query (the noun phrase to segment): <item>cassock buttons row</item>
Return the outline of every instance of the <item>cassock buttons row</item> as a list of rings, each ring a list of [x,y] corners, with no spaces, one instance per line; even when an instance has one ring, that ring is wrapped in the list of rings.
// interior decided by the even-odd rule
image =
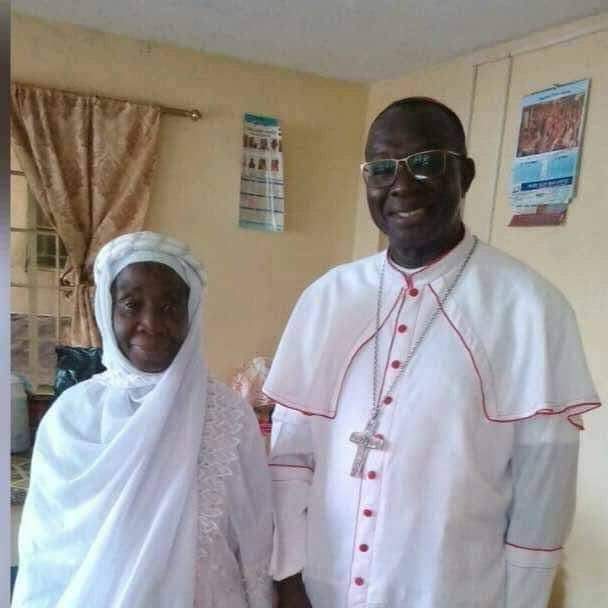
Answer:
[[[393,360],[391,363],[391,367],[396,370],[400,368],[402,364],[400,360]],[[397,332],[401,333],[405,333],[408,328],[406,324],[400,324],[397,328]],[[383,400],[384,405],[388,405],[393,402],[393,398],[390,396],[386,396]]]
[[[361,577],[357,577],[353,579],[356,586],[362,586],[365,584],[365,580]],[[363,553],[368,552],[370,546],[364,543],[358,546],[358,550]],[[373,517],[373,512],[370,508],[366,508],[362,510],[363,516],[368,517]],[[377,475],[376,471],[368,471],[367,476],[370,480],[376,479]]]

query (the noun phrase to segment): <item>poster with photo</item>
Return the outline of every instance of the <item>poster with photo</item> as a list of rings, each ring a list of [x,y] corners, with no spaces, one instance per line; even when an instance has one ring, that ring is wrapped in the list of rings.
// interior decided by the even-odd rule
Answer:
[[[561,225],[565,220],[568,206],[574,197],[578,173],[585,114],[590,81],[587,79],[553,87],[524,97],[521,108],[521,117],[516,152],[512,168],[511,204],[513,215],[510,226]]]
[[[284,230],[284,218],[285,214],[282,139],[279,121],[274,118],[245,113],[244,117],[239,219],[239,226],[243,228],[280,232]]]

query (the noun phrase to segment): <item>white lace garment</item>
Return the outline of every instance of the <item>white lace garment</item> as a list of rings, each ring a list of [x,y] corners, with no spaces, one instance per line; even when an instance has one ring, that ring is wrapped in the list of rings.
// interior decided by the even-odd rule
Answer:
[[[211,379],[208,386],[207,410],[199,462],[199,558],[197,562],[196,608],[271,608],[271,581],[268,574],[272,543],[272,509],[270,501],[270,487],[266,460],[256,419],[250,406],[223,384]]]

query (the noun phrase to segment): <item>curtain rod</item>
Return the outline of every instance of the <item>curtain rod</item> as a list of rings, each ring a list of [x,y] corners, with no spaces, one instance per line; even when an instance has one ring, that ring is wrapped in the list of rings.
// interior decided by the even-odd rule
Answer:
[[[18,85],[35,88],[44,88],[72,95],[76,95],[94,97],[101,99],[106,99],[114,101],[118,101],[150,105],[158,107],[162,114],[190,118],[191,120],[196,122],[202,118],[202,114],[197,108],[189,109],[183,109],[146,102],[129,100],[102,95],[94,94],[88,94],[78,93],[73,91],[61,90],[51,87],[47,87],[25,83],[13,82]]]
[[[164,114],[182,117],[187,117],[194,121],[199,121],[202,117],[201,112],[197,109],[192,109],[188,110],[164,106],[160,106],[161,113]]]

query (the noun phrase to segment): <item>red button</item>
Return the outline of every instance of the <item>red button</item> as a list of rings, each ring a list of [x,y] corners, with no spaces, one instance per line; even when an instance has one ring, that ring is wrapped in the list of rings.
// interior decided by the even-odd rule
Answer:
[[[367,475],[368,479],[372,480],[376,478],[377,475],[375,471],[369,471]]]
[[[364,579],[360,577],[356,577],[354,580],[355,584],[358,586],[362,586],[364,583]]]
[[[414,288],[413,288],[409,290],[409,295],[413,297],[416,297],[419,293],[418,289]]]
[[[359,546],[359,550],[362,552],[367,552],[369,548],[367,544],[362,544]]]
[[[401,333],[405,333],[407,330],[407,326],[404,324],[402,324],[398,326],[398,331]]]
[[[401,362],[397,360],[393,360],[391,364],[392,368],[397,369],[400,367],[401,363]]]
[[[370,517],[373,515],[373,511],[370,509],[364,509],[363,511],[363,515],[366,517]]]
[[[384,398],[383,402],[385,405],[389,405],[393,400],[393,398],[389,396],[388,396]]]

